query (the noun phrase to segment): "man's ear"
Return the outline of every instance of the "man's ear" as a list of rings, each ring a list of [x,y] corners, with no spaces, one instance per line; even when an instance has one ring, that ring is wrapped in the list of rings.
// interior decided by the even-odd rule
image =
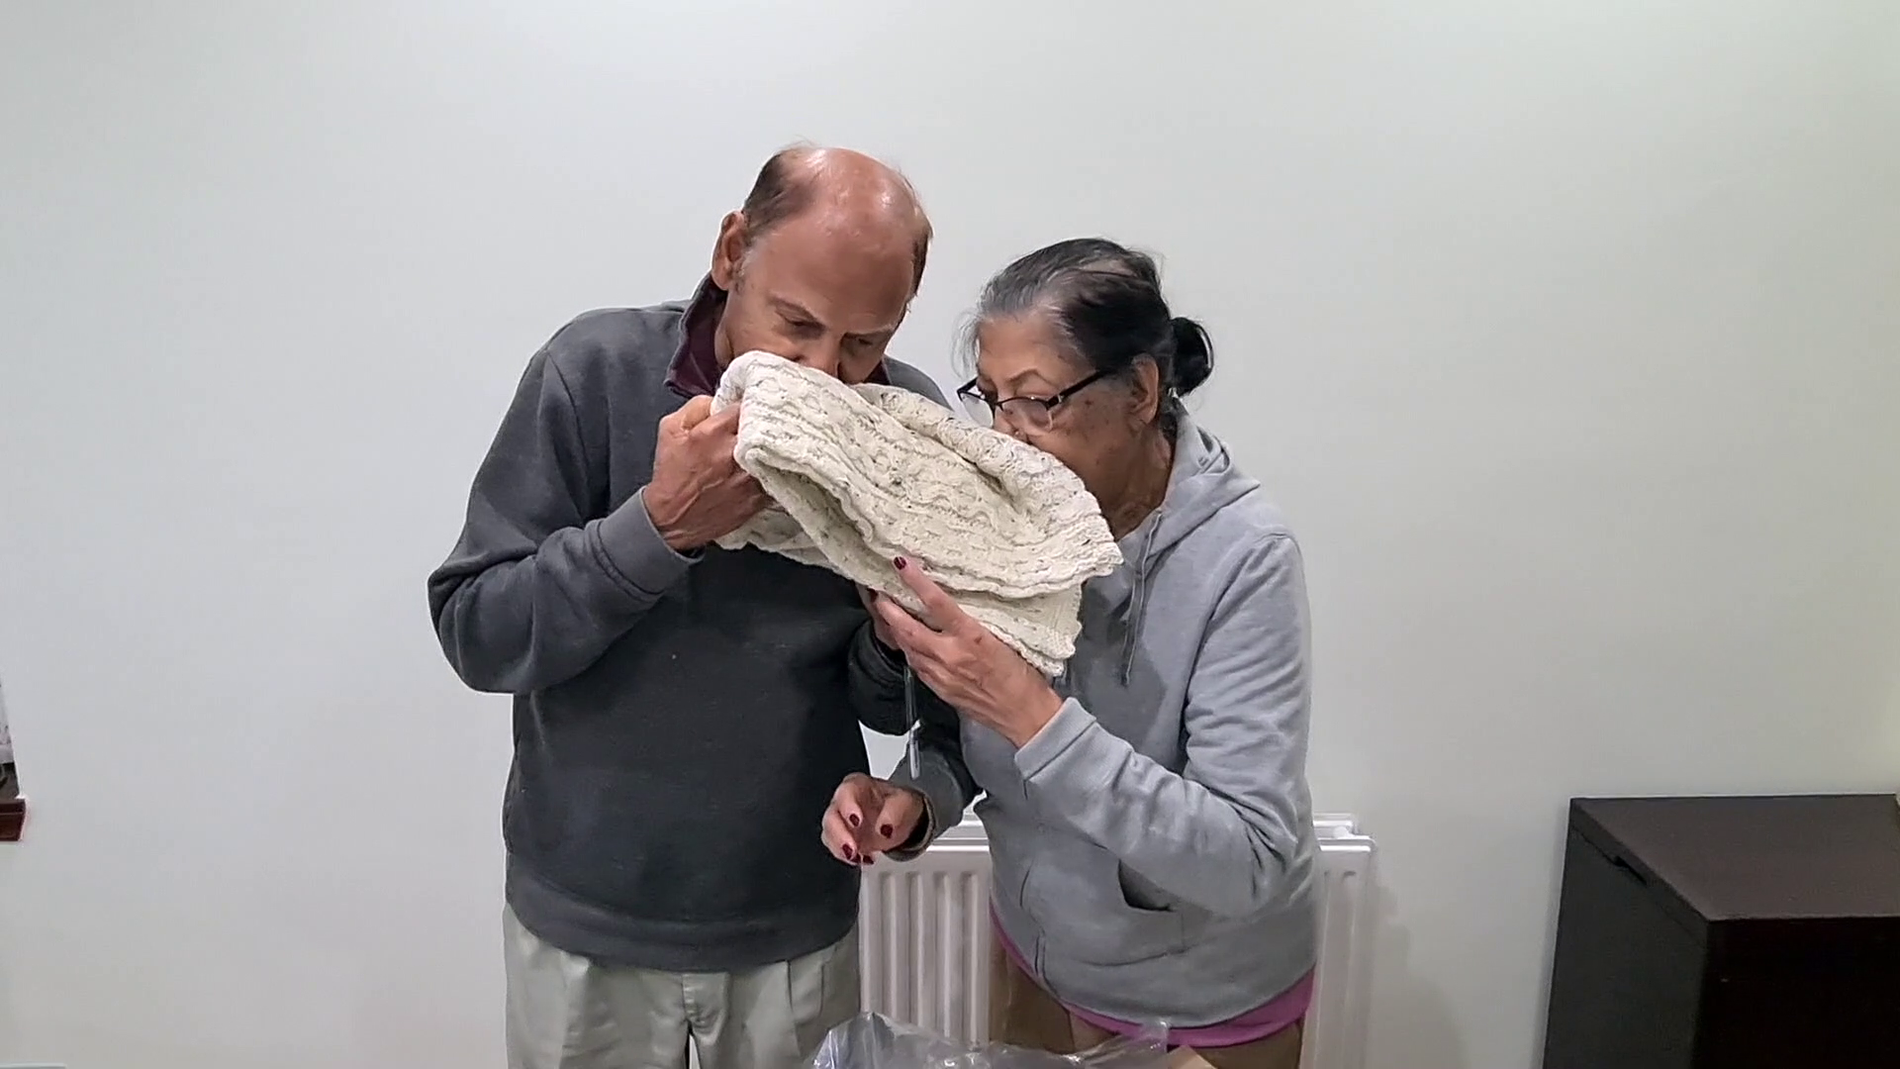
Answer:
[[[725,216],[721,223],[712,258],[710,275],[714,285],[729,292],[739,272],[747,247],[746,220],[742,211],[732,211]]]

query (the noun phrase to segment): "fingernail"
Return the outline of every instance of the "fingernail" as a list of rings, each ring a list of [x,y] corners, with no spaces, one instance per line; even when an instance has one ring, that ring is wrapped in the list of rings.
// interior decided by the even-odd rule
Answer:
[[[899,570],[904,570],[908,565],[906,558],[900,556],[894,559],[894,566]]]
[[[859,826],[860,822],[859,816],[855,814],[849,814],[846,818],[847,823],[850,827],[855,828]]]
[[[858,859],[856,853],[849,845],[843,847],[843,852],[847,861],[855,863]]]
[[[888,839],[893,833],[894,829],[892,825],[888,824],[882,824],[879,829],[880,834]]]

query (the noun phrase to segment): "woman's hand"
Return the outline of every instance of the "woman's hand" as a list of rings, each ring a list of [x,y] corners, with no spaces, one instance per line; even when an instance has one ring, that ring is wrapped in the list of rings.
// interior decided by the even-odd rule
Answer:
[[[845,778],[836,790],[822,821],[821,839],[834,857],[847,864],[868,865],[878,855],[910,842],[925,811],[921,793],[860,773],[853,773]]]
[[[900,557],[894,562],[902,579],[923,604],[921,616],[914,616],[889,598],[879,595],[873,600],[873,613],[894,646],[904,654],[916,676],[959,712],[991,728],[1021,748],[1061,709],[1062,701],[1045,677],[979,622],[969,616],[935,583]]]

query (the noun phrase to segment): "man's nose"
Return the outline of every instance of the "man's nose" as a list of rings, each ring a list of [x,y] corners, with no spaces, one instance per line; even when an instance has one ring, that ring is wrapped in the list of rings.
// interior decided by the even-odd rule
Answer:
[[[823,339],[802,344],[793,359],[796,363],[820,371],[835,378],[841,378],[842,366],[842,347],[840,339]]]

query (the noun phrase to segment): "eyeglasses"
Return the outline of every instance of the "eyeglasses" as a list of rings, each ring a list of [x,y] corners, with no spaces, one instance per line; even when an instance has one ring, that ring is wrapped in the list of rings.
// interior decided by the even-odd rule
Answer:
[[[1000,419],[1006,419],[1014,427],[1041,432],[1052,428],[1054,410],[1083,389],[1107,377],[1109,372],[1097,372],[1049,397],[1016,397],[993,399],[979,392],[977,379],[972,379],[956,392],[976,423],[993,428]]]

